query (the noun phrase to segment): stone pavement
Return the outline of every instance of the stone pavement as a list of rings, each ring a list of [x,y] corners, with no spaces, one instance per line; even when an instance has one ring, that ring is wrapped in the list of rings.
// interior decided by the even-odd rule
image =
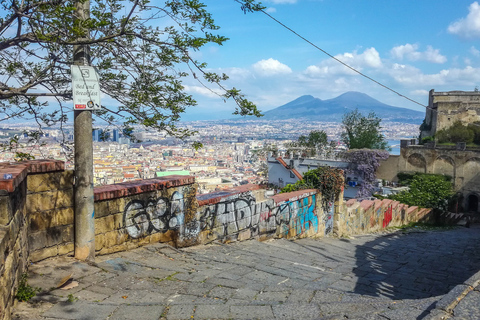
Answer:
[[[439,319],[451,317],[455,319],[480,319],[480,226],[427,232],[401,232],[360,236],[348,239],[323,238],[319,239],[252,241],[239,242],[226,245],[217,243],[178,250],[162,244],[151,245],[126,252],[96,257],[96,264],[89,265],[70,258],[49,259],[30,266],[29,285],[41,287],[43,291],[29,303],[17,303],[12,319],[298,319]],[[80,284],[69,290],[56,289],[60,279],[73,273],[72,279]]]

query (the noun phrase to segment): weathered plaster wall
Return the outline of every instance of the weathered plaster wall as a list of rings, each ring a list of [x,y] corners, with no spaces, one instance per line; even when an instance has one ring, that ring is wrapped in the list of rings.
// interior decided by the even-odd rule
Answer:
[[[453,147],[449,148],[445,147],[430,148],[418,145],[412,145],[401,149],[401,156],[398,163],[398,172],[412,172],[431,173],[447,175],[451,177],[455,189],[463,198],[461,205],[460,211],[468,211],[479,212],[480,204],[480,154],[479,150],[457,150]]]
[[[399,160],[400,156],[398,155],[390,155],[386,160],[382,160],[381,159],[379,168],[377,170],[376,175],[377,179],[384,179],[388,181],[397,181],[398,167]]]

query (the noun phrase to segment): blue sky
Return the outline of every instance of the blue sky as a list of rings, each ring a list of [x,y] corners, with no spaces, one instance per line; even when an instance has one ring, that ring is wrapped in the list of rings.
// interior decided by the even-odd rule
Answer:
[[[332,55],[389,87],[423,104],[428,104],[428,90],[444,91],[459,90],[471,91],[480,84],[480,3],[469,0],[442,1],[424,0],[420,1],[402,0],[390,1],[380,0],[264,0],[263,4],[267,7],[265,11]],[[240,10],[239,4],[232,0],[204,0],[207,7],[220,27],[219,33],[231,39],[222,46],[208,45],[194,55],[197,59],[208,63],[208,68],[213,71],[224,72],[230,76],[227,85],[238,88],[261,109],[265,111],[284,104],[302,95],[309,94],[322,99],[330,99],[348,91],[358,91],[363,92],[384,103],[423,111],[423,108],[412,103],[352,72],[296,36],[261,12],[245,14]],[[233,104],[224,102],[193,80],[187,80],[184,87],[200,104],[189,110],[183,119],[232,118]]]

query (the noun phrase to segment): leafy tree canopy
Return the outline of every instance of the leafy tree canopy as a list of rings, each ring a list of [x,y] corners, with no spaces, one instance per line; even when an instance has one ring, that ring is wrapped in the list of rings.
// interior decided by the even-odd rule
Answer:
[[[313,157],[317,155],[328,155],[333,151],[334,145],[333,141],[329,143],[327,138],[327,134],[322,130],[314,130],[309,133],[308,136],[301,135],[298,140],[287,144],[287,153],[300,153],[301,156],[308,157]]]
[[[388,150],[390,149],[384,135],[380,132],[381,126],[380,127],[381,120],[372,112],[365,116],[360,113],[357,108],[354,110],[345,114],[342,121],[344,132],[342,132],[341,137],[342,141],[346,144],[349,149],[377,149]]]
[[[480,144],[480,124],[477,122],[466,125],[459,121],[455,121],[450,127],[440,130],[436,133],[436,137],[439,143],[451,143],[464,142],[468,144],[474,143],[476,144]]]
[[[237,88],[225,88],[222,84],[229,76],[208,71],[205,63],[195,60],[191,53],[210,43],[221,45],[228,39],[217,33],[218,27],[203,3],[197,0],[173,0],[159,1],[137,0],[91,0],[89,18],[85,20],[75,18],[80,14],[75,6],[78,2],[70,0],[5,0],[0,3],[0,119],[4,120],[20,118],[35,119],[40,127],[64,123],[67,119],[67,113],[73,109],[68,102],[72,99],[70,68],[74,60],[74,46],[88,45],[90,49],[85,59],[99,70],[101,91],[106,97],[104,101],[111,99],[112,103],[104,105],[101,111],[95,111],[96,116],[110,123],[122,123],[126,129],[138,125],[157,130],[162,130],[182,139],[193,133],[177,127],[177,123],[186,108],[196,105],[196,101],[185,91],[181,81],[190,75],[206,86],[211,83],[223,89],[222,98],[236,101],[235,115],[261,115],[255,105],[246,99]],[[264,8],[253,0],[236,0],[244,12],[258,11]],[[55,105],[55,111],[49,112],[48,104]]]
[[[429,208],[438,209],[444,211],[448,210],[448,207],[453,198],[454,194],[451,178],[447,176],[430,174],[415,174],[409,181],[409,190],[401,192],[398,194],[389,196],[389,198],[405,204]]]

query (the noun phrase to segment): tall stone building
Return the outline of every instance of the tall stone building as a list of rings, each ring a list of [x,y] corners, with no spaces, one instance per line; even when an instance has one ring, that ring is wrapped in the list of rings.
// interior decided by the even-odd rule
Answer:
[[[460,199],[458,211],[470,212],[480,218],[480,146],[470,146],[460,142],[455,145],[440,145],[432,141],[422,145],[416,144],[416,140],[402,140],[400,156],[391,156],[380,168],[378,178],[391,179],[399,172],[415,172],[441,174],[452,177],[455,189]],[[420,138],[433,137],[437,131],[449,127],[457,121],[466,124],[480,121],[480,92],[466,92],[462,91],[436,92],[431,90],[429,96],[429,104],[424,122],[420,128]],[[393,168],[398,168],[394,173]]]
[[[421,127],[420,139],[429,136],[434,136],[436,132],[442,129],[448,128],[458,121],[466,125],[467,124],[480,121],[480,92],[475,91],[471,92],[462,91],[436,92],[432,89],[429,93],[429,103],[426,112],[425,120]]]

